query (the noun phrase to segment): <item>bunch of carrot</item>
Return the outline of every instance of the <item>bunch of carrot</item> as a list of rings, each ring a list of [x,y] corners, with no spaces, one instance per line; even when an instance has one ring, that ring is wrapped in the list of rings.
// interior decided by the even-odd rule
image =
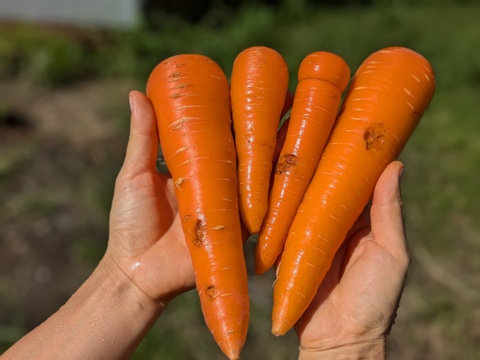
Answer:
[[[197,289],[206,323],[223,352],[231,359],[238,359],[246,338],[249,319],[249,302],[246,269],[243,250],[242,224],[252,233],[258,233],[255,261],[256,272],[261,274],[277,265],[277,278],[274,286],[273,333],[279,336],[289,330],[301,316],[312,300],[346,234],[369,200],[375,184],[384,168],[398,156],[430,102],[435,88],[434,74],[429,64],[419,53],[400,47],[385,48],[374,53],[363,62],[351,80],[348,64],[338,55],[323,51],[310,54],[301,63],[298,73],[298,85],[293,96],[288,91],[289,73],[283,57],[271,48],[257,46],[241,51],[233,65],[230,85],[222,69],[213,60],[201,55],[186,54],[174,56],[161,62],[152,72],[147,84],[147,94],[155,109],[162,152],[174,182],[183,229],[195,271]],[[279,130],[280,120],[291,106],[291,116]],[[350,87],[341,105],[342,94],[350,82]]]

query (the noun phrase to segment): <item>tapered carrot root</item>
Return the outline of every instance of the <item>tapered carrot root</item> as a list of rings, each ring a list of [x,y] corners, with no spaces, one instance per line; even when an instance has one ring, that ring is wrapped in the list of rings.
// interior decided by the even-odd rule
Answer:
[[[274,288],[274,299],[272,332],[277,335],[283,334],[295,324],[313,299],[341,243],[370,198],[377,180],[385,167],[399,155],[433,97],[435,86],[434,74],[430,65],[425,58],[411,50],[399,47],[393,47],[381,50],[369,56],[359,68],[353,79],[336,123],[313,178],[290,229],[282,255]]]
[[[162,62],[152,71],[147,84],[147,94],[153,105],[157,119],[160,141],[165,160],[174,182],[180,217],[195,271],[196,284],[206,323],[223,352],[231,359],[238,359],[246,338],[249,318],[249,304],[246,269],[243,252],[243,246],[239,213],[235,147],[231,130],[229,87],[226,77],[218,65],[209,58],[199,55],[177,55]]]
[[[278,160],[281,150],[283,147],[285,140],[286,133],[288,128],[289,120],[288,116],[282,123],[276,134],[276,141],[272,163],[272,168],[274,168]],[[283,108],[281,114],[281,118],[282,120],[291,109],[293,104],[294,94],[288,91],[285,100]],[[273,181],[273,177],[271,173],[271,184]]]
[[[259,233],[255,254],[255,271],[259,274],[263,274],[273,265],[281,251],[290,226],[312,177],[337,115],[341,99],[341,95],[350,81],[350,70],[346,62],[340,57],[332,53],[320,51],[310,54],[301,63],[298,76],[299,83],[296,90],[287,133],[283,147],[276,165],[274,178],[269,200],[269,206],[263,224]]]
[[[266,47],[257,46],[249,48],[241,52],[234,61],[231,78],[231,103],[238,162],[238,173],[240,196],[240,210],[243,221],[250,233],[258,233],[267,210],[269,185],[276,140],[276,134],[287,92],[289,76],[287,66],[282,56],[274,50]]]

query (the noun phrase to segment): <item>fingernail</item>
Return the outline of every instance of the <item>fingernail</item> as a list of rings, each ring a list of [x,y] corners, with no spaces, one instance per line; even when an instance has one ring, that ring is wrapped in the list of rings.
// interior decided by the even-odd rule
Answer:
[[[399,181],[401,181],[403,175],[404,167],[403,165],[402,165],[399,170],[399,175],[398,173]]]
[[[133,96],[131,92],[129,95],[129,102],[131,113],[135,112],[134,111],[134,105]]]

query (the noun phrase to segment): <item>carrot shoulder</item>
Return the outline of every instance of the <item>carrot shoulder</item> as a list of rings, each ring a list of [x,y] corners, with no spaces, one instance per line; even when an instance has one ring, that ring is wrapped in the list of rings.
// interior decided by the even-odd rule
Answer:
[[[238,202],[235,149],[231,127],[229,87],[225,74],[215,62],[202,55],[187,54],[175,56],[165,60],[155,67],[147,81],[147,94],[153,105],[157,119],[160,141],[166,164],[173,178],[180,217],[195,271],[197,289],[206,323],[223,352],[231,359],[237,359],[246,339],[249,317],[249,304],[246,268],[244,258]]]
[[[244,50],[236,58],[233,65],[231,79],[231,105],[238,161],[238,170],[240,205],[241,216],[245,225],[250,233],[258,233],[268,207],[268,195],[277,131],[286,98],[289,78],[287,66],[282,56],[270,47],[255,46]]]
[[[373,53],[360,66],[353,79],[339,115],[323,153],[314,176],[290,229],[282,256],[274,289],[274,302],[272,318],[272,333],[282,335],[296,323],[313,299],[340,245],[370,198],[378,178],[387,165],[398,157],[432,99],[435,88],[434,74],[428,61],[416,52],[402,47],[391,47]]]
[[[255,269],[257,273],[262,274],[270,268],[280,254],[290,226],[312,177],[337,115],[342,95],[350,79],[350,70],[347,64],[341,57],[329,52],[320,51],[307,55],[300,65],[298,75],[299,82],[296,90],[285,141],[276,165],[273,183],[270,194],[268,210],[259,233],[255,254]]]

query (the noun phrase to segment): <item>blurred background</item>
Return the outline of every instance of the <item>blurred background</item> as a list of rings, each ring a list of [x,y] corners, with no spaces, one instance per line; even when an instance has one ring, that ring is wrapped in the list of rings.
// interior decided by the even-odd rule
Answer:
[[[108,233],[108,218],[115,178],[123,160],[129,127],[128,92],[132,89],[144,90],[148,73],[164,58],[181,52],[202,53],[217,61],[229,76],[235,55],[250,45],[270,45],[284,56],[290,67],[292,91],[295,87],[298,64],[309,52],[329,50],[343,56],[354,71],[369,54],[385,46],[403,45],[422,53],[432,64],[437,76],[437,91],[432,104],[400,158],[406,164],[402,187],[408,239],[413,259],[397,319],[388,342],[390,359],[479,359],[480,355],[480,195],[479,177],[480,153],[480,7],[477,0],[196,0],[95,0],[1,0],[0,5],[0,348],[1,352],[59,308],[91,272],[105,250]],[[133,359],[224,359],[203,322],[196,291],[177,297],[137,350]],[[298,346],[293,332],[276,339],[270,332],[272,274],[251,278],[252,315],[249,335],[243,354],[245,359],[296,359]]]

